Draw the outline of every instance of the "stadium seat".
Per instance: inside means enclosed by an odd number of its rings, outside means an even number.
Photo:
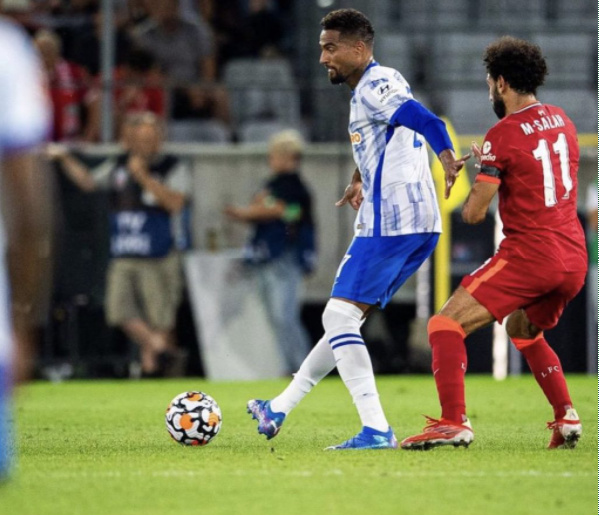
[[[231,132],[227,126],[222,122],[217,120],[179,120],[168,123],[168,141],[175,142],[185,142],[204,143],[225,144],[231,142],[232,138]]]
[[[479,23],[480,28],[487,27],[494,27],[498,30],[502,30],[514,35],[514,30],[522,28],[528,30],[543,25],[545,13],[545,0],[528,0],[526,3],[521,0],[479,0],[477,3]]]
[[[544,103],[560,106],[573,121],[577,127],[579,133],[598,133],[598,101],[597,92],[590,89],[550,89],[542,87],[538,92],[538,99]]]
[[[378,36],[376,58],[382,65],[394,68],[398,70],[411,85],[414,82],[415,72],[414,62],[412,58],[413,53],[410,36],[399,34],[389,33]]]
[[[225,67],[224,74],[224,80],[230,96],[232,116],[236,124],[252,120],[276,120],[283,123],[294,124],[300,119],[300,102],[298,89],[295,83],[290,63],[283,59],[238,59],[229,62]]]
[[[486,47],[500,35],[493,32],[467,34],[460,31],[438,35],[432,39],[434,45],[430,62],[431,67],[428,74],[432,84],[438,83],[443,86],[472,87],[480,84],[485,89],[486,73],[482,57]]]
[[[374,25],[380,30],[385,29],[392,31],[398,30],[398,25],[411,28],[436,27],[434,28],[455,27],[464,24],[468,12],[470,0],[454,0],[450,2],[441,2],[437,0],[379,0],[377,4],[377,12]]]
[[[241,125],[239,129],[239,138],[240,142],[249,143],[256,143],[267,142],[272,135],[280,131],[288,129],[295,129],[301,132],[306,139],[306,136],[304,128],[293,126],[276,121],[249,121]]]
[[[575,29],[580,30],[584,28],[592,33],[597,34],[598,24],[598,4],[589,0],[555,0],[554,5],[556,10],[554,14],[554,20],[557,26],[563,28]]]
[[[492,106],[488,98],[488,90],[482,79],[480,88],[472,89],[465,89],[449,91],[443,96],[446,103],[446,114],[459,134],[485,134],[498,120],[493,111]]]
[[[533,37],[533,41],[541,47],[543,54],[547,59],[549,74],[546,81],[547,85],[556,86],[580,87],[590,85],[592,80],[593,66],[593,61],[595,57],[595,47],[598,42],[597,37],[584,33],[554,33],[552,34],[538,34]]]

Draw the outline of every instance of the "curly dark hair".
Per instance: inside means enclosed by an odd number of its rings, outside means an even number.
[[[361,12],[357,10],[348,8],[336,10],[329,13],[321,20],[321,25],[324,30],[335,30],[339,31],[342,37],[350,37],[364,42],[369,45],[373,44],[375,32],[371,23],[367,17]]]
[[[548,71],[546,61],[539,46],[527,41],[509,36],[504,36],[488,46],[484,54],[484,60],[487,71],[495,81],[500,75],[507,81],[511,88],[522,94],[536,94],[537,88],[543,84]]]

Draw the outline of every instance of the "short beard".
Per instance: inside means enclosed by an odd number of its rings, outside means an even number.
[[[499,119],[503,119],[506,115],[506,105],[497,91],[494,91],[492,96],[493,104],[493,109],[495,113]]]
[[[330,78],[330,83],[334,85],[340,85],[344,83],[345,83],[347,78],[341,75],[341,74],[337,74]]]

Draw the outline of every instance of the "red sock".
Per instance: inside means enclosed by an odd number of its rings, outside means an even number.
[[[442,418],[461,423],[466,419],[464,378],[467,366],[467,355],[464,341],[465,333],[459,323],[445,316],[435,315],[429,320],[428,329],[429,342],[432,348],[432,368],[442,410]]]
[[[559,358],[554,351],[549,345],[541,333],[539,336],[533,339],[511,339],[516,347],[524,356],[535,378],[554,410],[555,419],[559,419],[565,416],[566,410],[572,406],[571,400],[564,375]]]

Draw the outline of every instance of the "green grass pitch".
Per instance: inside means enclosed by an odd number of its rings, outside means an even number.
[[[469,411],[476,439],[469,449],[440,448],[423,453],[398,450],[325,452],[323,448],[348,438],[359,430],[360,424],[348,394],[339,378],[331,377],[320,384],[288,418],[279,436],[270,442],[256,433],[256,425],[244,411],[247,398],[274,396],[287,384],[286,380],[228,383],[196,379],[125,381],[73,381],[60,384],[36,383],[20,388],[15,404],[20,452],[15,478],[0,486],[0,514],[470,514],[598,514],[598,418],[597,377],[569,376],[571,393],[584,425],[584,436],[575,450],[545,450],[550,433],[545,426],[552,413],[531,375],[499,382],[483,376],[467,376]],[[206,447],[182,447],[171,440],[165,428],[164,411],[170,399],[185,390],[203,390],[219,401],[224,417],[221,434]],[[420,430],[424,422],[421,414],[439,416],[433,379],[426,376],[378,377],[378,384],[385,411],[399,439]]]

